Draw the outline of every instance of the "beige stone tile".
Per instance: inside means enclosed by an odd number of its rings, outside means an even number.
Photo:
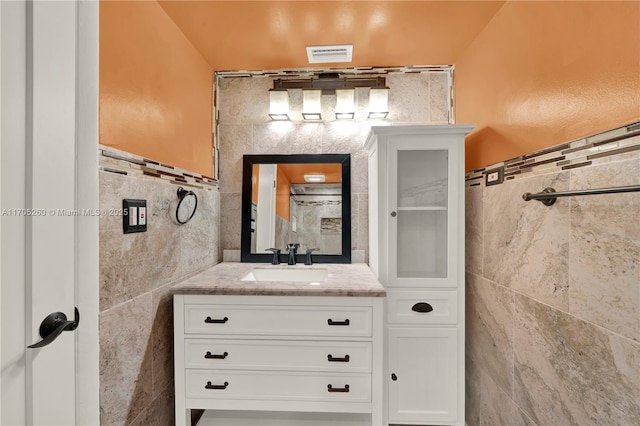
[[[468,272],[480,275],[483,273],[482,263],[483,259],[483,186],[467,187],[465,193],[465,267]]]
[[[152,297],[149,293],[100,314],[100,402],[101,424],[123,424],[132,422],[152,401],[152,345],[150,345]]]
[[[125,293],[124,288],[127,277],[127,270],[119,265],[122,255],[122,234],[116,230],[99,231],[99,282],[100,312],[125,301]]]
[[[449,80],[448,73],[441,72],[437,73],[429,73],[429,123],[447,124],[449,121],[450,101]]]
[[[359,212],[359,198],[358,194],[351,193],[351,249],[360,249],[358,242],[359,242],[359,221],[360,217]]]
[[[175,207],[177,185],[152,179],[111,174],[102,172],[100,194],[101,208],[110,208],[116,205],[121,205],[123,198],[147,199],[147,231],[141,233],[123,234],[120,217],[115,227],[104,222],[100,234],[100,264],[101,310],[107,309],[115,304],[123,302],[176,279],[180,275],[179,254],[180,237],[177,224],[172,221],[171,216]]]
[[[640,344],[583,321],[563,312],[521,295],[516,295],[516,311],[514,348],[515,360],[514,400],[535,423],[543,425],[631,425],[640,423],[640,379],[639,375],[640,355]]]
[[[517,291],[564,310],[568,310],[568,260],[570,229],[570,213],[568,200],[562,199],[550,208],[537,201],[524,202],[521,195],[526,192],[538,192],[547,187],[554,187],[557,191],[568,190],[569,173],[563,172],[508,181],[501,185],[488,187],[483,190],[483,268],[484,276],[493,281]]]
[[[353,193],[368,193],[368,155],[364,152],[351,154],[351,189]]]
[[[466,308],[465,312],[466,332],[466,352],[475,362],[478,366],[488,373],[497,384],[506,392],[511,393],[513,374],[513,294],[510,290],[495,284],[481,277],[471,274],[466,274]]]
[[[347,121],[336,121],[324,123],[322,146],[322,152],[327,153],[349,153],[353,154],[366,152],[363,146],[371,127],[369,123],[365,122]]]
[[[482,372],[481,386],[480,391],[481,395],[480,414],[480,424],[490,426],[500,425],[509,426],[534,426],[535,424],[520,410],[503,388],[502,390],[486,373]]]
[[[369,235],[368,206],[368,194],[358,194],[358,248],[364,250],[365,250],[365,262],[368,263],[369,243]]]
[[[471,426],[479,426],[480,424],[481,383],[481,371],[472,359],[468,355],[465,358],[465,373],[466,377],[465,384],[465,417],[466,425]]]
[[[219,261],[218,251],[219,247],[219,239],[218,234],[219,228],[218,223],[220,215],[220,209],[218,204],[219,196],[219,192],[212,190],[197,190],[196,193],[198,197],[198,208],[192,220],[183,225],[179,225],[180,239],[179,253],[180,257],[181,277],[217,264]]]
[[[569,311],[573,314],[640,342],[640,255],[640,198],[636,193],[571,197],[571,238],[569,272],[570,281],[569,294]],[[571,189],[587,189],[638,184],[640,160],[629,160],[571,171]]]
[[[152,347],[151,357],[152,367],[152,397],[156,399],[174,378],[173,357],[173,299],[169,291],[171,284],[152,291],[152,321],[150,339],[150,344]]]
[[[429,87],[429,74],[415,73],[417,74],[389,74],[386,79],[387,86],[390,88],[389,93],[389,110],[388,121],[395,122],[418,123],[424,123],[429,121],[430,96]]]
[[[371,127],[368,123],[343,121],[326,123],[323,134],[322,153],[349,153],[351,156],[350,160],[351,170],[351,189],[352,193],[366,193],[368,189],[368,155],[366,150],[362,146],[369,132]]]
[[[228,125],[220,124],[219,129],[219,180],[221,192],[242,192],[243,164],[243,155],[251,153],[253,148],[253,126],[249,124],[239,125]]]
[[[220,193],[220,218],[220,238],[223,249],[240,249],[241,241],[241,193]]]
[[[221,123],[228,124],[239,124],[265,122],[272,121],[268,115],[269,111],[269,89],[273,87],[273,83],[271,78],[223,78],[219,80],[218,92],[219,110],[219,119]]]
[[[141,412],[139,416],[131,422],[131,426],[173,426],[175,423],[175,397],[174,399],[175,391],[173,381],[164,388],[158,396],[156,396],[149,406]]]
[[[270,122],[262,124],[255,124],[253,127],[253,153],[258,154],[314,154],[322,152],[322,134],[324,126],[320,123],[304,122]]]
[[[99,171],[99,209],[122,209],[122,199],[130,197],[122,195],[128,193],[129,182],[132,178],[109,172]],[[99,218],[99,227],[100,231],[111,230],[118,230],[122,231],[123,226],[122,217],[106,215]]]

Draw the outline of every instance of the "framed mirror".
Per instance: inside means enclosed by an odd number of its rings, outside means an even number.
[[[273,254],[266,249],[276,248],[281,250],[280,262],[286,264],[288,260],[287,243],[299,244],[295,263],[304,263],[306,249],[319,249],[312,254],[313,263],[351,263],[351,229],[350,154],[285,154],[279,155],[243,155],[242,221],[241,236],[241,262],[271,263]]]

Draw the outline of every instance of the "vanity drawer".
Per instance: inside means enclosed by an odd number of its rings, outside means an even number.
[[[429,290],[427,291],[389,291],[387,294],[387,302],[388,322],[391,324],[456,324],[458,315],[458,304],[457,299],[458,295],[456,290],[446,290],[436,291]],[[421,310],[428,310],[433,309],[428,312],[418,312]]]
[[[186,339],[185,344],[185,367],[190,368],[207,368],[237,370],[241,369],[266,370],[311,371],[338,371],[367,373],[371,371],[372,346],[370,342],[297,341],[283,340],[262,340],[208,339]]]
[[[283,335],[318,336],[351,336],[370,337],[372,332],[372,307],[288,306],[250,305],[194,305],[185,305],[185,334],[231,335],[268,335],[272,336]]]
[[[231,372],[223,370],[186,370],[186,398],[201,398],[245,400],[321,401],[332,402],[338,401],[359,402],[371,402],[371,374],[339,373],[279,372],[267,371],[235,371]],[[328,389],[330,384],[332,392]]]

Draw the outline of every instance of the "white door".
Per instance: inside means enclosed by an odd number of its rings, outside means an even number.
[[[458,358],[457,347],[457,328],[412,328],[390,327],[388,331],[388,355],[389,375],[388,379],[389,422],[405,424],[454,424],[457,419],[457,393],[458,379],[457,370]]]
[[[1,184],[2,213],[1,290],[1,353],[0,424],[99,424],[98,330],[98,223],[97,146],[98,100],[98,3],[66,1],[4,2],[0,2],[1,41]],[[75,306],[80,310],[80,321],[76,331],[64,331],[47,346],[31,349],[26,347],[43,339],[39,332],[41,321],[51,313],[61,312],[72,320]]]
[[[459,169],[450,166],[449,158],[458,158],[459,135],[416,136],[407,135],[388,144],[389,172],[388,188],[389,200],[389,286],[412,287],[454,287],[458,285],[456,252],[457,254],[458,230],[456,226],[458,211]]]

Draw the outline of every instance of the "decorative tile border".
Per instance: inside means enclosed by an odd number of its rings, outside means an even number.
[[[381,67],[351,67],[317,68],[286,69],[272,70],[240,70],[218,71],[214,74],[221,78],[230,77],[289,77],[304,78],[311,77],[319,73],[338,73],[344,76],[367,75],[375,75],[395,73],[412,73],[435,72],[449,72],[453,69],[453,65],[409,65],[411,66]]]
[[[465,186],[470,187],[484,185],[486,171],[504,167],[504,180],[511,180],[533,174],[551,173],[635,157],[640,157],[640,121],[625,126],[530,153],[481,168],[467,172],[465,176]]]
[[[102,171],[124,175],[133,176],[145,176],[152,179],[158,179],[191,187],[198,188],[217,189],[219,183],[213,178],[196,173],[191,172],[139,156],[99,144],[99,169]]]

